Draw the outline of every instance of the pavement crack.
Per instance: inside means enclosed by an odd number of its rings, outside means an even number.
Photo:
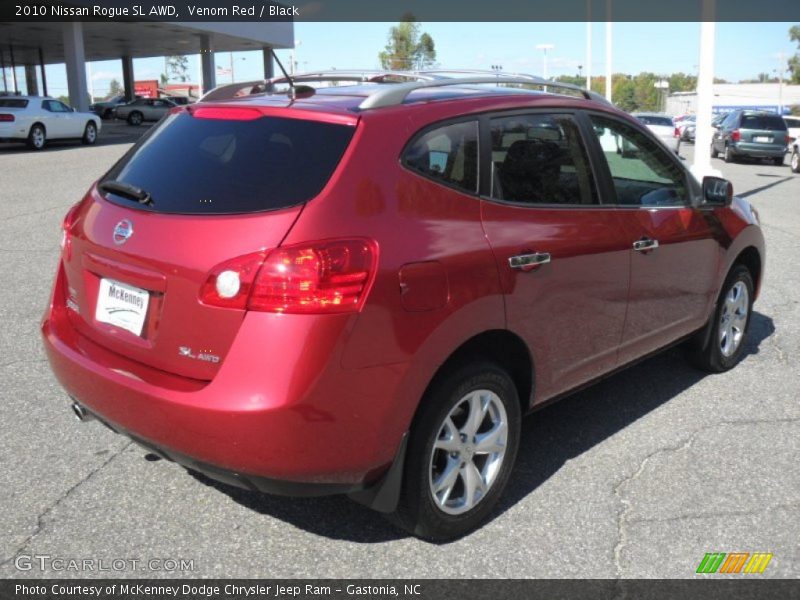
[[[36,525],[33,532],[23,540],[23,541],[13,552],[9,557],[0,562],[0,568],[12,563],[21,552],[27,548],[31,541],[45,530],[46,522],[46,517],[83,485],[89,481],[99,472],[134,443],[133,441],[129,441],[117,451],[113,453],[101,463],[90,471],[88,474],[62,493],[56,500],[36,516]]]
[[[787,418],[727,420],[710,423],[697,429],[681,442],[676,444],[659,448],[647,454],[640,462],[632,474],[625,477],[613,487],[613,493],[622,507],[617,514],[617,539],[613,553],[614,563],[617,579],[623,579],[622,552],[628,542],[626,524],[631,523],[649,521],[660,521],[656,519],[649,520],[643,519],[629,520],[628,515],[631,509],[631,504],[622,493],[623,488],[638,479],[642,474],[651,460],[658,455],[675,452],[688,449],[699,435],[718,427],[783,423],[795,423],[800,422],[800,417],[785,417]],[[767,510],[771,510],[792,507],[799,503],[794,502],[784,505],[779,505],[758,511],[740,511],[744,514],[761,514]],[[667,522],[684,518],[705,518],[713,515],[705,515],[693,516],[688,515],[662,520]],[[716,513],[712,516],[718,516],[722,514],[736,515],[735,511],[730,513]]]
[[[621,556],[623,548],[627,545],[628,541],[625,526],[627,519],[627,514],[631,508],[630,502],[623,496],[621,491],[623,487],[639,478],[644,471],[650,460],[657,455],[668,452],[676,452],[691,445],[694,438],[702,429],[695,432],[681,443],[677,445],[659,448],[648,454],[641,460],[637,468],[632,475],[625,477],[614,486],[613,492],[622,507],[617,514],[617,541],[614,548],[614,563],[616,571],[616,579],[623,579],[623,573]]]
[[[713,518],[743,516],[753,516],[765,514],[776,510],[800,508],[800,501],[794,501],[796,502],[782,503],[754,510],[728,511],[721,510],[710,513],[685,514],[672,517],[664,518],[636,519],[629,519],[627,523],[668,523],[689,520]]]

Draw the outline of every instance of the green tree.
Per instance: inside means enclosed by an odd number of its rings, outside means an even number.
[[[167,67],[169,79],[173,79],[182,82],[188,81],[188,57],[184,55],[172,55],[167,58]]]
[[[109,87],[109,96],[111,97],[123,94],[124,92],[122,86],[118,80],[114,78],[110,80]]]
[[[798,43],[798,52],[788,60],[788,67],[791,72],[791,83],[796,84],[800,84],[800,25],[795,25],[789,30],[790,40]]]
[[[435,64],[436,56],[435,44],[433,39],[428,33],[420,33],[420,25],[412,14],[406,14],[398,25],[390,28],[387,45],[384,50],[380,52],[378,56],[381,68],[391,70],[419,70],[429,68]]]

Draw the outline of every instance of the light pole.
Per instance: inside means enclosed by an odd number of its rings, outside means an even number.
[[[296,55],[296,51],[298,47],[302,45],[302,40],[296,40],[294,46],[291,50],[290,61],[290,74],[293,75],[295,74],[297,66]]]
[[[662,77],[660,80],[654,83],[654,87],[659,90],[661,112],[666,112],[666,96],[668,92],[669,84],[667,80]]]
[[[587,0],[587,8],[586,51],[586,68],[587,72],[586,81],[586,89],[591,91],[592,63],[592,17],[591,0]]]
[[[547,59],[548,51],[554,49],[555,45],[549,43],[545,44],[537,44],[536,49],[543,51],[543,78],[548,79]]]
[[[501,73],[503,68],[502,65],[494,64],[490,66],[493,72],[494,71],[497,77],[497,87],[499,87],[499,81]]]
[[[777,71],[779,79],[778,102],[778,111],[780,116],[783,116],[784,109],[783,102],[783,79],[784,73],[789,70],[784,66],[784,56],[783,52],[778,53],[779,67]]]
[[[235,79],[234,78],[234,61],[233,52],[229,52],[229,59],[231,75],[231,83],[234,83]],[[238,60],[240,60],[245,61],[247,57],[239,57]]]

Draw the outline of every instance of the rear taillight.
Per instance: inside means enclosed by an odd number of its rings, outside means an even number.
[[[785,143],[788,144],[792,143],[794,140],[795,139],[791,136],[787,134],[786,136],[785,134]]]
[[[200,297],[201,302],[208,305],[229,308],[245,309],[252,285],[258,271],[264,261],[266,252],[258,252],[235,258],[217,265],[209,274],[201,290]]]
[[[69,259],[69,243],[71,230],[77,219],[77,214],[81,203],[77,203],[69,209],[62,223],[62,235],[60,244],[61,248]]]
[[[201,292],[201,301],[209,305],[268,312],[314,314],[357,312],[363,304],[374,276],[377,262],[377,247],[373,241],[361,239],[325,241],[281,247],[266,253],[256,253],[228,261],[217,266],[210,274]]]
[[[735,142],[739,142],[741,139],[741,135],[739,130],[738,129],[731,132],[731,140]]]
[[[16,117],[12,114],[0,114],[0,122],[14,122]]]
[[[680,131],[678,127],[675,127],[674,130],[674,137],[680,137]]]

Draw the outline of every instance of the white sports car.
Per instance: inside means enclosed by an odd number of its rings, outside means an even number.
[[[79,139],[85,144],[95,144],[101,128],[101,120],[95,113],[79,112],[58,100],[47,97],[29,96],[0,96],[0,141],[25,141],[31,149],[38,150],[44,148],[48,140],[65,139]]]

